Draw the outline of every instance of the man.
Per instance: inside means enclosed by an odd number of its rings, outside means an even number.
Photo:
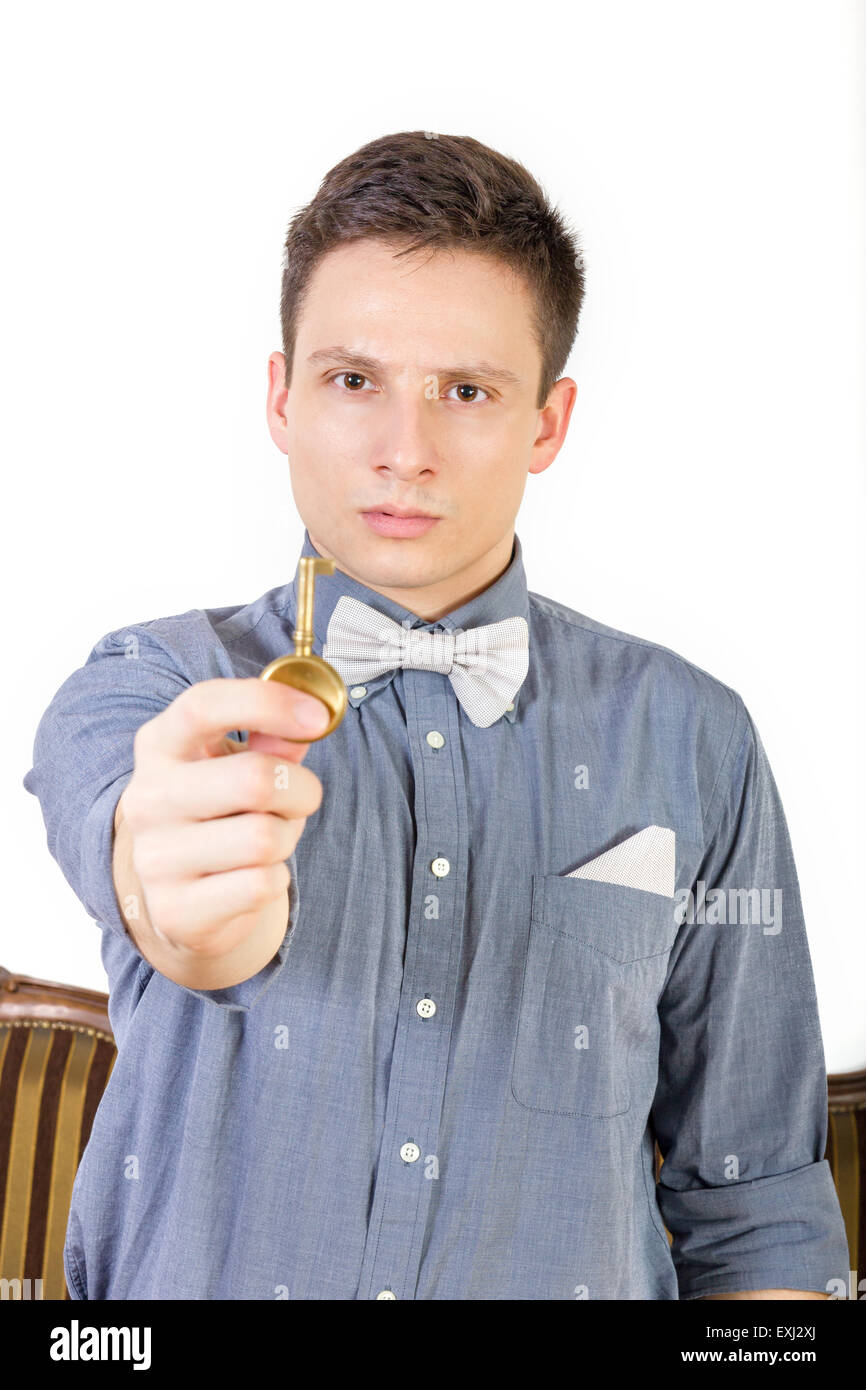
[[[375,140],[334,168],[288,230],[281,307],[284,351],[269,358],[268,422],[307,530],[301,554],[334,559],[335,572],[316,581],[313,646],[346,680],[349,709],[332,735],[309,743],[311,697],[258,678],[268,662],[292,649],[298,578],[245,606],[190,612],[108,633],[60,689],[39,725],[27,787],[41,798],[51,851],[101,930],[118,1056],[76,1179],[64,1256],[72,1296],[90,1299],[571,1299],[818,1298],[848,1267],[843,1222],[826,1160],[826,1075],[809,954],[787,828],[766,755],[740,695],[677,655],[528,591],[515,523],[527,478],[550,466],[564,442],[577,388],[562,372],[574,340],[585,281],[576,240],[525,168],[473,140],[416,131]],[[271,541],[270,517],[246,513]],[[665,1159],[656,1188],[653,1140]]]

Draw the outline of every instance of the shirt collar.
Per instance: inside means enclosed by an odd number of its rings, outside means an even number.
[[[510,563],[499,577],[486,589],[439,619],[427,621],[335,567],[333,575],[317,575],[314,593],[313,615],[314,651],[320,656],[326,639],[329,620],[338,600],[344,595],[353,597],[411,629],[434,630],[439,627],[448,630],[473,628],[518,615],[529,624],[529,599],[519,537],[515,534]],[[355,708],[390,682],[396,672],[394,667],[361,687],[350,687],[347,691],[349,703]],[[319,555],[306,529],[299,557]],[[299,568],[297,564],[291,587],[294,615],[298,610]],[[505,712],[505,718],[514,723],[520,694],[519,689],[514,696],[513,707]]]

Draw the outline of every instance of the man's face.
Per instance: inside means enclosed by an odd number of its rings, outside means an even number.
[[[394,246],[367,238],[329,252],[315,269],[300,317],[289,393],[284,390],[284,358],[275,352],[269,360],[268,422],[275,442],[288,456],[294,500],[317,551],[335,560],[340,569],[431,621],[492,583],[510,560],[515,520],[529,473],[542,472],[554,458],[564,437],[577,388],[567,377],[557,383],[544,411],[535,406],[542,359],[532,333],[532,299],[524,281],[499,262],[471,251],[423,251],[394,260]],[[436,520],[407,522],[385,515],[390,511],[431,515]]]

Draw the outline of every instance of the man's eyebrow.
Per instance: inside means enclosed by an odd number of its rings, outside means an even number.
[[[483,378],[505,386],[521,387],[524,383],[520,377],[508,369],[482,360],[472,364],[460,364],[436,369],[432,374],[442,378],[449,378],[472,382],[478,378]],[[380,360],[354,351],[342,345],[336,345],[332,347],[316,350],[307,357],[307,364],[313,366],[336,362],[347,363],[361,371],[376,374],[385,373],[386,367]]]

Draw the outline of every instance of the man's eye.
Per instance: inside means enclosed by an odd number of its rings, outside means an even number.
[[[489,398],[488,393],[482,388],[472,383],[459,383],[448,390],[456,390],[462,393],[464,392],[475,393],[467,395],[462,394],[457,398],[465,403],[473,403],[476,401],[478,392],[482,392],[485,397]]]
[[[331,380],[336,381],[340,377],[344,377],[353,383],[363,383],[368,379],[361,374],[350,370],[346,370],[334,375]],[[346,389],[353,393],[359,394],[362,391],[354,384],[347,384]]]
[[[363,383],[368,382],[368,378],[357,372],[350,370],[344,370],[333,375],[329,380],[338,381],[344,377],[344,389],[351,393],[358,394],[363,393]],[[473,383],[457,383],[449,388],[449,392],[456,391],[461,394],[456,398],[467,404],[475,403],[478,399],[478,392],[482,394],[484,398],[489,399],[489,392]]]

